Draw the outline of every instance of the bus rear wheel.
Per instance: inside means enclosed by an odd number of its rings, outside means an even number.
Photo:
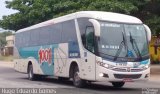
[[[34,76],[36,76],[33,72],[33,68],[32,63],[30,66],[29,64],[28,71],[28,79],[32,81],[35,80],[36,77]]]
[[[120,88],[124,86],[125,82],[112,82],[113,87],[118,88]]]
[[[79,69],[77,65],[74,69],[73,80],[74,87],[75,86],[79,88],[81,88],[85,86],[86,82],[87,81],[82,80],[79,76]]]

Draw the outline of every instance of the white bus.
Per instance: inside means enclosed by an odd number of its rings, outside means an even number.
[[[28,73],[28,77],[30,80],[34,80],[39,77],[44,76],[57,77],[60,79],[73,79],[73,84],[77,87],[83,87],[86,81],[98,81],[108,81],[112,83],[114,87],[121,87],[127,82],[137,81],[144,80],[148,80],[150,73],[150,61],[149,57],[148,44],[151,39],[151,32],[148,26],[144,25],[138,18],[122,14],[117,13],[94,11],[81,11],[64,16],[53,19],[48,21],[37,24],[27,28],[22,29],[16,32],[15,39],[15,45],[14,52],[15,56],[14,65],[15,70],[24,73]]]

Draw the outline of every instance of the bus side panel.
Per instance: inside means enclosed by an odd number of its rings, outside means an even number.
[[[54,71],[56,76],[67,77],[69,77],[69,73],[70,65],[72,62],[73,61],[77,63],[77,59],[80,59],[80,52],[78,43],[77,38],[75,23],[75,21],[73,20],[70,20],[62,22],[62,28],[61,39],[61,43],[59,44],[59,48],[55,50],[55,64],[54,68],[55,66],[55,71]]]
[[[15,45],[14,50],[14,69],[17,71],[19,71],[19,64],[17,63],[19,58],[19,53],[17,47]]]
[[[24,68],[24,60],[22,59],[15,59],[14,62],[14,69],[19,72],[26,73],[27,73],[27,70],[25,66]]]
[[[54,57],[55,55],[54,60],[54,75],[56,76],[65,77],[69,77],[69,73],[70,67],[72,62],[76,62],[77,63],[79,68],[80,68],[80,64],[79,63],[81,59],[80,58],[80,52],[78,43],[75,41],[71,41],[68,43],[63,43],[58,45],[60,46],[56,49],[55,49],[54,53],[55,51],[54,55],[55,53]]]
[[[18,47],[14,47],[14,68],[15,70],[23,73],[27,73],[27,69],[26,65],[28,64],[25,59],[22,59],[17,48]]]
[[[52,45],[38,46],[31,47],[28,47],[20,48],[19,51],[21,58],[24,58],[20,61],[18,61],[22,63],[18,63],[19,67],[20,67],[24,68],[22,66],[26,67],[23,69],[27,70],[25,69],[29,67],[28,66],[29,60],[32,63],[34,72],[36,74],[49,75],[53,75],[54,71],[54,49],[58,47],[58,45],[56,44]]]
[[[15,46],[14,49],[14,59],[15,57],[14,62],[14,69],[19,72],[26,73],[28,72],[28,66],[29,62],[31,62],[33,66],[34,69],[33,70],[34,73],[37,74],[43,74],[43,73],[41,69],[37,60],[35,59],[33,58],[35,57],[30,57],[22,58],[25,56],[21,53],[25,53],[25,50],[24,50],[20,52],[20,49],[18,52],[18,50]]]
[[[63,43],[59,44],[59,47],[55,49],[54,50],[54,75],[57,76],[65,77],[69,77],[69,72],[67,72],[68,67],[69,63],[68,65],[69,62],[67,62],[68,60],[68,43]]]

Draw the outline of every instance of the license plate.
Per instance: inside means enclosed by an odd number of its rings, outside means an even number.
[[[126,67],[127,65],[127,63],[116,63],[116,66],[119,67]]]
[[[123,81],[126,82],[133,82],[133,79],[129,78],[124,78]]]

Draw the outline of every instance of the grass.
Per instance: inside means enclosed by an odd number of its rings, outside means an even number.
[[[13,56],[0,56],[0,61],[13,61]]]

